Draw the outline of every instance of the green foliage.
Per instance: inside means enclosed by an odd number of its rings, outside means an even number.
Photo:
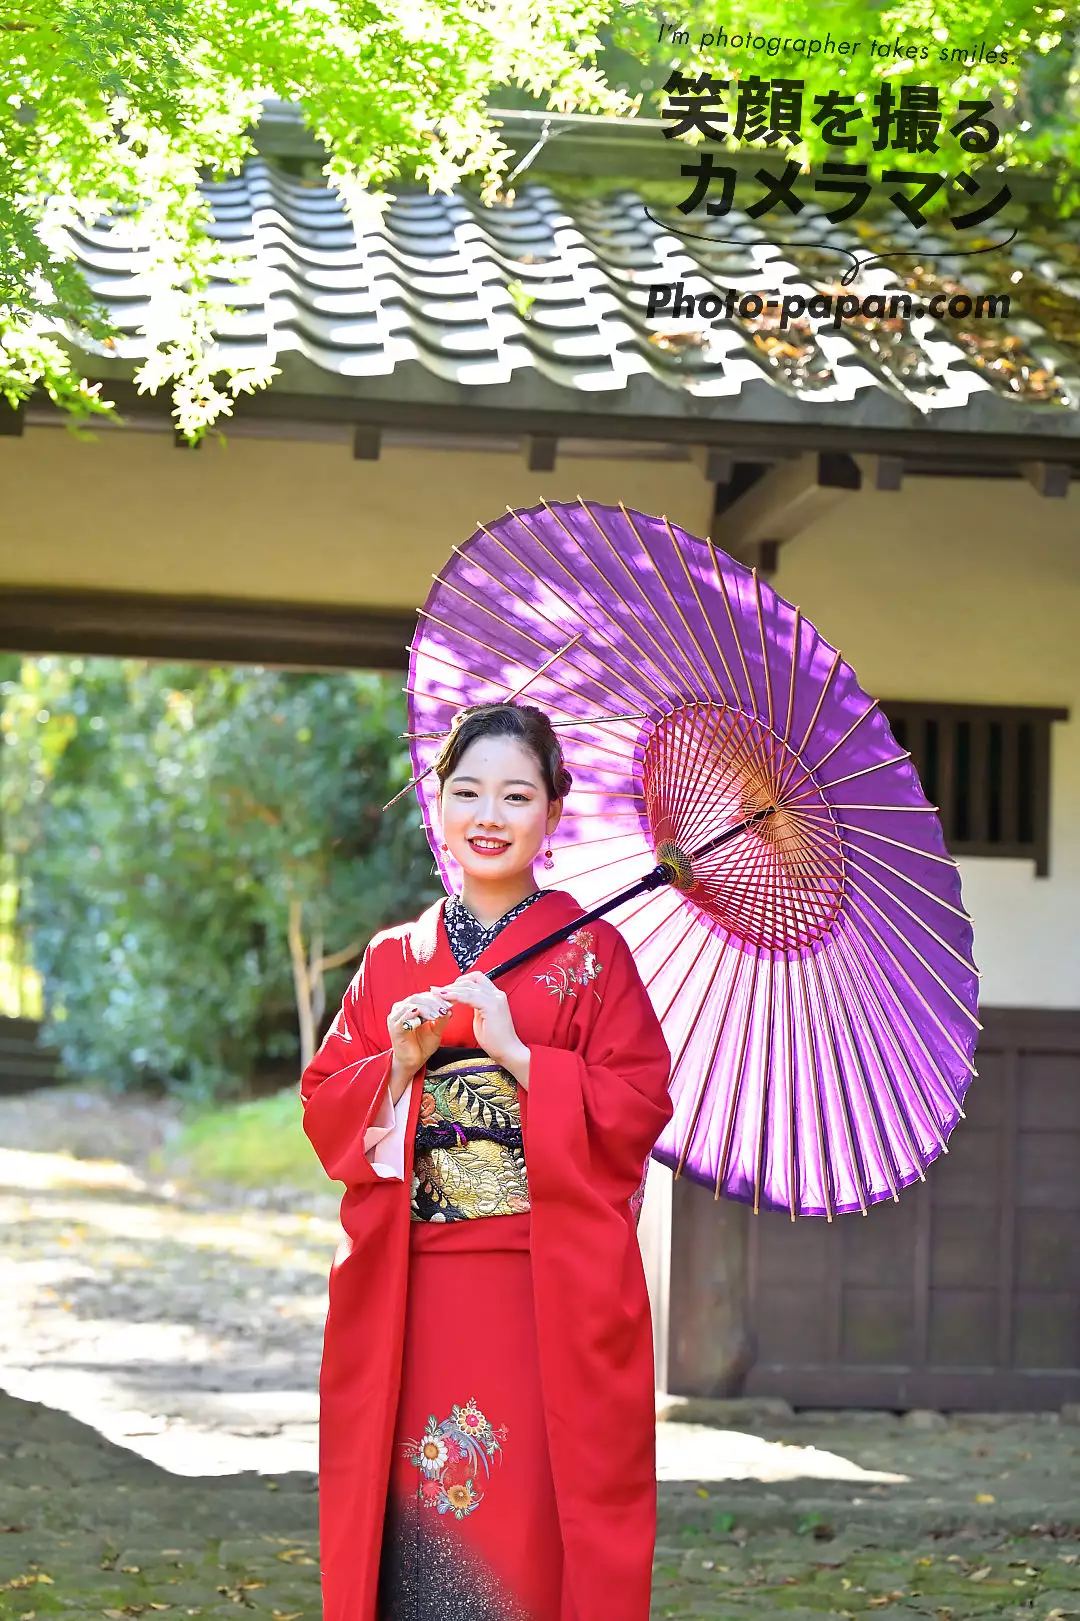
[[[515,279],[507,283],[507,291],[519,316],[524,320],[529,319],[532,307],[535,302],[535,295],[529,293],[520,281]]]
[[[158,1171],[170,1171],[199,1185],[221,1182],[249,1188],[288,1189],[326,1193],[329,1188],[326,1175],[300,1125],[302,1109],[296,1087],[290,1087],[272,1096],[222,1107],[193,1109],[191,1116],[152,1167]]]
[[[328,675],[146,664],[141,661],[43,659],[25,661],[20,680],[7,684],[1,785],[5,843],[14,855],[23,891],[21,918],[45,984],[47,1029],[71,1072],[118,1088],[152,1081],[203,1097],[235,1095],[258,1057],[296,1054],[296,1015],[320,1018],[322,971],[300,986],[289,946],[290,927],[316,969],[323,953],[343,955],[325,992],[332,1005],[355,968],[355,954],[376,929],[410,914],[438,891],[430,876],[430,854],[411,798],[384,815],[379,808],[409,777],[404,703],[395,681],[369,674]]]
[[[359,219],[378,211],[387,182],[404,175],[443,190],[465,175],[479,176],[491,194],[509,157],[485,109],[493,85],[516,85],[558,110],[625,111],[630,98],[608,89],[594,61],[609,0],[87,0],[0,0],[0,393],[13,405],[40,386],[77,419],[110,409],[69,358],[65,337],[107,354],[116,336],[70,255],[65,232],[108,211],[118,219],[117,243],[133,236],[149,245],[139,267],[145,289],[156,288],[145,328],[151,356],[135,375],[141,391],[171,388],[176,424],[193,442],[230,409],[237,394],[267,385],[277,369],[222,360],[213,341],[214,318],[222,311],[215,276],[242,284],[247,268],[242,249],[210,238],[198,181],[235,174],[253,149],[250,132],[267,97],[297,102],[329,155],[324,172]]]
[[[626,114],[641,98],[607,80],[652,87],[647,111],[658,111],[668,69],[806,79],[808,96],[848,87],[865,101],[884,79],[936,84],[948,100],[988,98],[1007,111],[1003,142],[990,158],[1051,173],[1060,211],[1080,208],[1078,3],[978,0],[830,0],[694,0],[670,11],[647,0],[205,0],[0,0],[0,396],[13,406],[42,389],[77,423],[116,412],[99,385],[85,379],[79,348],[109,359],[120,338],[71,255],[70,232],[108,212],[117,246],[139,242],[146,359],[135,373],[141,392],[170,391],[176,427],[194,443],[231,411],[238,395],[267,387],[278,368],[221,355],[214,325],[251,276],[245,247],[212,238],[199,181],[239,173],[264,99],[278,98],[298,104],[328,155],[323,171],[358,224],[377,217],[392,181],[419,180],[438,190],[471,179],[492,199],[510,162],[487,104],[541,99],[551,110]],[[696,42],[719,26],[785,38],[824,35],[864,41],[863,55],[845,70],[837,57],[732,53]],[[791,151],[799,160],[881,161],[864,135],[856,147],[831,148],[807,120],[805,141]],[[1009,50],[1009,64],[941,65],[937,50],[984,43]],[[930,46],[929,60],[867,59],[865,41],[898,38]],[[689,31],[687,46],[660,39],[664,23]]]

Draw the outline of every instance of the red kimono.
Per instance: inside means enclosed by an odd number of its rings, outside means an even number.
[[[305,1130],[330,1178],[347,1184],[340,1213],[345,1236],[333,1264],[320,1386],[320,1538],[325,1621],[388,1621],[399,1616],[489,1621],[648,1621],[656,1514],[654,1380],[649,1303],[631,1203],[648,1154],[671,1114],[668,1046],[626,943],[614,927],[601,920],[501,978],[519,1036],[531,1048],[530,1084],[517,1095],[528,1195],[471,1220],[417,1219],[414,1145],[426,1071],[419,1071],[408,1094],[403,1179],[376,1170],[370,1156],[373,1121],[385,1121],[391,1056],[386,1021],[393,1002],[460,976],[443,927],[441,900],[419,918],[373,938],[330,1032],[301,1080]],[[569,894],[549,890],[503,928],[473,966],[482,973],[583,913]],[[476,1050],[471,1009],[457,1006],[443,1036],[443,1049]]]

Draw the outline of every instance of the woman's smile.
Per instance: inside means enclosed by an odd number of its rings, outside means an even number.
[[[483,856],[496,856],[500,855],[510,848],[510,841],[487,835],[473,835],[468,840],[469,846],[477,854]]]

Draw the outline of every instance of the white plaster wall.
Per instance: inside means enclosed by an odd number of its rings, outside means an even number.
[[[210,438],[195,452],[177,449],[166,434],[100,429],[94,441],[79,442],[65,429],[30,427],[21,438],[0,438],[0,585],[44,586],[397,608],[417,607],[454,546],[512,507],[584,497],[665,514],[694,533],[704,532],[712,510],[713,487],[692,462],[561,457],[553,473],[530,473],[521,454],[388,447],[377,461],[354,460],[347,444],[233,437],[224,448]]]
[[[827,638],[842,649],[868,692],[877,697],[1067,707],[1073,718],[1052,728],[1050,876],[1036,879],[1033,863],[984,858],[961,861],[964,902],[973,918],[983,1004],[1049,1008],[1080,1008],[1080,489],[1061,500],[1042,499],[1025,481],[908,478],[901,493],[860,492],[783,548],[774,585],[783,597],[800,605]]]

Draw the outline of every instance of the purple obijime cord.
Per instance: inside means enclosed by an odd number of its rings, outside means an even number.
[[[493,1127],[473,1126],[463,1127],[456,1122],[438,1121],[418,1128],[415,1141],[417,1150],[423,1151],[435,1148],[462,1147],[471,1141],[486,1140],[493,1141],[507,1147],[522,1148],[522,1134],[519,1127]]]

